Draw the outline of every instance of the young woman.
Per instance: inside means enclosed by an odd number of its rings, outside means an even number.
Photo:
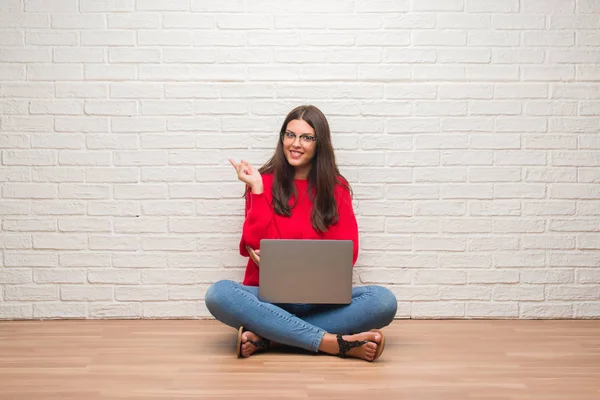
[[[353,265],[358,257],[358,227],[352,204],[349,183],[340,175],[335,159],[327,119],[319,109],[313,106],[300,106],[291,111],[283,122],[274,156],[258,170],[246,161],[236,162],[230,160],[240,180],[247,185],[245,217],[240,244],[240,253],[249,258],[243,283],[226,280],[216,282],[207,291],[205,301],[208,309],[216,319],[238,330],[237,355],[247,357],[257,351],[280,345],[292,346],[315,352],[322,352],[343,357],[350,356],[373,362],[380,356],[384,346],[384,334],[378,329],[390,324],[396,314],[397,304],[395,296],[388,290],[379,286],[353,287],[352,302],[346,305],[273,304],[260,301],[257,297],[260,267],[260,240],[264,238],[293,239],[327,239],[350,240],[354,242]]]

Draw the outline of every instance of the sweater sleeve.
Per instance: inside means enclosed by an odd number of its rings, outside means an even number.
[[[329,229],[331,229],[330,234],[332,239],[345,240],[352,240],[354,244],[353,255],[353,266],[356,262],[358,257],[359,247],[359,240],[357,219],[353,208],[351,196],[349,191],[341,186],[336,187],[337,194],[336,198],[339,218],[337,223]]]
[[[264,238],[273,238],[277,237],[277,231],[274,218],[274,212],[265,192],[258,194],[254,194],[250,191],[246,194],[245,213],[245,218],[242,229],[242,235],[239,247],[241,256],[249,257],[246,245],[253,249],[259,249],[260,245],[260,240]],[[264,189],[267,190],[267,184]]]

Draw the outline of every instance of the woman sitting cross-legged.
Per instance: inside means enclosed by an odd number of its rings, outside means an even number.
[[[215,282],[206,293],[205,301],[208,309],[216,319],[238,330],[237,354],[246,358],[258,350],[263,351],[279,345],[292,346],[310,351],[374,361],[381,355],[385,342],[384,334],[380,329],[391,323],[397,310],[397,299],[388,289],[374,285],[352,287],[352,302],[346,305],[300,304],[274,304],[258,300],[258,287],[260,268],[260,239],[320,239],[353,241],[353,265],[358,258],[358,227],[352,204],[349,184],[341,175],[336,164],[328,123],[322,112],[314,106],[301,106],[292,110],[284,120],[274,155],[259,171],[249,163],[230,160],[240,180],[247,185],[245,217],[240,244],[240,254],[249,257],[243,283],[226,280]]]

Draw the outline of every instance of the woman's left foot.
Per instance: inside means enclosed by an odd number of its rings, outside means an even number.
[[[238,333],[238,356],[246,358],[248,357],[257,351],[266,349],[270,347],[270,341],[261,337],[258,335],[250,331],[244,330],[244,328],[240,326]]]

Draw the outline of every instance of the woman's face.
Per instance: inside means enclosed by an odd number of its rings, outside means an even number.
[[[311,161],[315,155],[316,143],[315,131],[306,121],[296,119],[290,121],[287,126],[282,138],[284,154],[289,164],[293,166],[296,172],[295,177],[301,179],[306,179],[310,171]]]

